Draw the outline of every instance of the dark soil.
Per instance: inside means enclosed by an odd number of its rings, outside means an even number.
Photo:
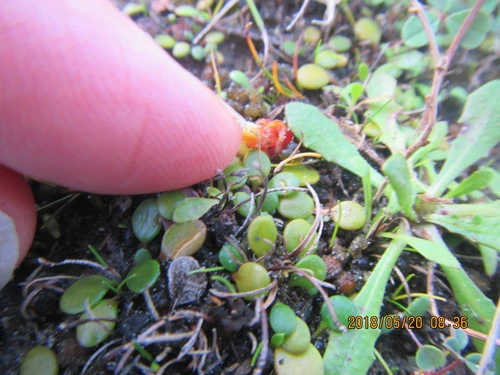
[[[74,199],[58,204],[40,212],[37,233],[30,253],[10,282],[0,293],[0,374],[17,374],[23,355],[35,345],[47,345],[55,351],[59,360],[61,374],[80,374],[86,365],[86,374],[111,374],[119,367],[121,374],[146,374],[150,362],[134,350],[127,360],[124,356],[132,340],[156,323],[142,296],[124,291],[120,296],[118,324],[102,349],[81,347],[76,340],[74,327],[65,329],[59,325],[77,320],[59,311],[59,296],[74,279],[50,279],[65,275],[78,277],[99,273],[96,269],[81,265],[39,266],[39,257],[55,262],[71,259],[95,260],[87,247],[91,243],[111,267],[123,276],[130,270],[134,253],[141,245],[131,230],[131,217],[134,210],[146,196],[101,196],[79,193]],[[163,345],[153,345],[147,348],[152,355],[163,355],[162,364],[172,361],[165,374],[250,374],[253,369],[250,363],[256,345],[262,338],[261,321],[255,319],[255,304],[242,299],[218,298],[209,293],[209,289],[225,290],[223,285],[208,278],[208,287],[194,291],[195,299],[183,305],[172,299],[168,292],[167,271],[172,262],[164,261],[161,276],[150,292],[152,301],[159,315],[167,317],[162,333],[177,334],[199,329],[191,343],[187,339],[175,340]],[[382,251],[375,243],[368,243],[353,255],[346,250],[360,233],[343,233],[338,239],[333,256],[327,245],[333,230],[332,223],[326,223],[318,254],[324,256],[330,268],[330,282],[348,296],[360,290]],[[300,6],[300,1],[259,1],[258,6],[269,30],[278,30],[271,33],[271,59],[278,59],[278,50],[284,40],[297,40],[303,29],[313,19],[322,19],[325,6],[312,1],[303,20],[299,22],[292,33],[285,33],[284,29]],[[245,70],[251,78],[258,71],[248,50],[242,25],[251,18],[245,11],[240,21],[214,27],[225,32],[228,39],[220,46],[225,62],[219,66],[223,89],[229,88],[228,72],[233,69]],[[227,208],[209,213],[203,218],[210,232],[204,246],[194,256],[201,266],[209,268],[218,266],[218,252],[226,237],[235,233],[243,223],[243,219]],[[315,187],[323,205],[327,207],[339,199],[362,200],[362,187],[358,178],[325,162],[314,165],[321,172],[321,180]],[[396,374],[410,374],[417,370],[413,359],[418,346],[406,330],[395,330],[379,338],[377,349]],[[277,299],[291,306],[308,324],[313,333],[318,324],[322,298],[288,286],[276,270],[273,274],[279,284]],[[404,275],[415,274],[409,284],[412,291],[426,292],[426,260],[406,251],[396,265]],[[193,27],[194,21],[184,21],[171,25],[165,19],[166,12],[158,14],[151,11],[150,15],[136,18],[138,25],[153,35],[162,32],[182,35],[182,29]],[[484,276],[480,260],[461,259],[482,290],[495,301],[498,297],[499,272],[491,279]],[[41,207],[74,194],[70,191],[33,182],[37,205]],[[439,302],[440,312],[446,316],[460,315],[443,275],[437,272],[435,276],[444,282],[435,282],[435,294],[446,299],[447,303]],[[213,88],[211,64],[186,58],[181,63]],[[255,102],[255,113],[248,109],[249,103],[231,103],[251,120],[264,116],[287,101],[280,97],[269,109]],[[420,342],[439,344],[447,333],[426,328],[412,331]],[[359,45],[360,54],[369,65],[381,56],[375,47]],[[338,82],[345,82],[353,75],[351,62],[347,67],[336,72]],[[396,19],[401,9],[379,9],[379,17],[388,20]],[[349,36],[352,32],[341,14],[335,32]],[[384,22],[384,39],[399,38],[390,22]],[[314,92],[304,100],[324,106],[329,100]],[[146,246],[154,256],[159,255],[161,235]],[[462,244],[455,249],[458,255],[477,256],[476,251]],[[312,341],[322,353],[327,345],[326,335],[321,335]],[[272,354],[270,350],[263,374],[273,373]],[[370,371],[371,375],[387,373],[376,360]],[[258,51],[263,49],[257,29],[253,27],[252,32]],[[382,313],[388,315],[399,310],[387,302]],[[352,12],[361,11],[362,1],[350,1]],[[395,289],[400,283],[395,274],[387,293]],[[283,69],[290,69],[290,58],[282,58]],[[467,374],[465,368],[457,368],[453,374]],[[44,215],[52,215],[53,222],[43,222]],[[267,81],[262,81],[268,93],[273,91]],[[126,2],[114,1],[120,8]],[[206,184],[193,187],[201,191]],[[37,280],[29,289],[26,283]],[[216,272],[222,276],[229,277],[226,272]],[[197,327],[201,317],[203,324]]]

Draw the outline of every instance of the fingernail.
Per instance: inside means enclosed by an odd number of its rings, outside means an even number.
[[[0,289],[2,289],[9,281],[16,266],[19,255],[19,242],[15,225],[12,219],[2,211],[0,211]]]

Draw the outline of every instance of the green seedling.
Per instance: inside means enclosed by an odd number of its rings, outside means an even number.
[[[201,46],[196,45],[191,47],[191,56],[194,60],[199,61],[200,61],[204,60],[206,56],[206,52],[204,48]]]
[[[340,333],[340,328],[338,323],[345,327],[348,327],[349,321],[349,317],[361,316],[359,309],[352,300],[347,297],[338,295],[329,298],[331,304],[336,315],[336,318],[332,317],[331,313],[326,303],[323,303],[320,313],[321,317],[321,321],[317,331],[320,332],[326,328]]]
[[[277,348],[274,352],[274,369],[278,375],[301,375],[305,374],[312,375],[323,375],[324,373],[323,361],[320,352],[310,343],[306,351],[300,354],[296,355],[288,352],[282,348]]]
[[[160,259],[174,259],[180,256],[188,256],[193,254],[201,248],[205,241],[207,233],[207,226],[200,220],[196,220],[185,223],[175,223],[168,228],[163,237],[161,247]]]
[[[76,314],[84,311],[84,307],[88,302],[88,305],[93,306],[97,304],[105,295],[108,291],[115,283],[111,280],[105,277],[97,275],[89,275],[91,276],[86,276],[78,280],[65,290],[60,300],[60,309],[67,314]]]
[[[251,262],[246,262],[241,266],[237,272],[232,275],[233,279],[236,283],[238,291],[241,293],[251,292],[259,289],[264,288],[271,283],[271,279],[267,271],[264,267],[257,263]],[[248,300],[252,300],[260,296],[268,294],[265,292],[256,295],[246,297],[244,298]]]
[[[304,42],[312,46],[314,46],[318,43],[321,38],[321,31],[318,27],[314,26],[310,25],[312,26],[307,26],[304,30],[303,34],[303,38]]]
[[[253,206],[252,208],[251,195],[246,192],[239,191],[234,194],[233,199],[233,203],[236,208],[238,206],[237,211],[241,216],[246,217],[254,213],[255,212],[256,204],[255,200],[254,199]],[[250,209],[252,209],[252,212],[250,212]]]
[[[417,366],[422,370],[427,371],[431,371],[443,367],[446,363],[446,356],[441,350],[434,346],[430,345],[422,345],[417,351],[415,359]]]
[[[19,372],[20,375],[57,375],[59,372],[59,366],[56,354],[50,348],[43,346],[35,346],[26,354],[22,360]]]
[[[307,165],[298,164],[296,165],[287,165],[283,168],[283,172],[288,172],[294,174],[298,178],[300,182],[300,186],[306,186],[306,182],[312,185],[318,182],[320,178],[320,176],[317,170]]]
[[[337,52],[344,52],[348,51],[351,47],[352,43],[350,38],[341,35],[337,35],[331,37],[328,42],[327,45],[333,49]]]
[[[223,173],[228,176],[224,178],[225,183],[229,190],[236,190],[242,187],[246,183],[247,179],[246,171],[245,170],[240,159],[235,157],[232,162],[225,168]]]
[[[264,201],[262,205],[262,211],[266,212],[271,215],[275,213],[279,204],[279,198],[277,193],[273,192],[271,193],[267,193],[265,197]]]
[[[252,220],[248,228],[247,236],[249,247],[259,258],[274,248],[277,238],[277,228],[272,217],[268,215],[260,215]]]
[[[253,91],[253,87],[249,79],[245,73],[239,70],[233,70],[229,73],[229,77],[232,81],[248,90],[249,91]]]
[[[283,238],[285,247],[287,251],[292,252],[298,247],[301,242],[307,235],[310,231],[312,227],[311,223],[303,219],[294,219],[287,224],[284,229],[283,234]],[[301,256],[308,252],[310,248],[310,244],[312,244],[317,236],[318,235],[314,235],[311,239],[308,245],[303,250],[300,255]]]
[[[172,56],[178,59],[181,59],[189,55],[191,48],[190,44],[186,42],[180,41],[176,42],[172,49]]]
[[[300,179],[294,174],[289,172],[282,172],[275,175],[269,182],[269,188],[272,189],[278,188],[295,187],[299,187],[301,183]],[[276,193],[282,197],[295,195],[297,191],[290,190],[283,190]]]
[[[365,225],[366,221],[366,213],[364,208],[359,203],[352,201],[343,201],[338,204],[332,208],[331,212],[331,216],[335,223],[341,228],[345,230],[356,230],[360,229]]]
[[[137,207],[132,216],[132,229],[137,238],[143,243],[149,242],[156,237],[161,228],[160,218],[156,200],[152,199],[148,199],[144,201]]]
[[[281,198],[278,205],[278,212],[284,217],[290,219],[306,219],[310,217],[313,211],[314,207],[314,201],[308,194],[304,192],[298,191],[293,196]]]
[[[135,293],[141,293],[155,284],[160,274],[160,266],[159,262],[153,259],[149,259],[141,262],[132,268],[126,277],[126,284],[129,290]]]
[[[259,186],[263,184],[265,178],[269,175],[271,168],[271,162],[267,154],[264,152],[256,150],[250,150],[245,156],[243,160],[243,166],[248,169],[247,175],[250,183],[254,188]]]
[[[79,319],[107,319],[105,320],[85,323],[78,326],[76,330],[77,339],[80,344],[85,347],[93,347],[98,345],[106,339],[111,333],[115,325],[115,321],[109,321],[117,318],[118,301],[112,300],[103,300],[87,312],[81,315]]]
[[[179,17],[191,17],[189,18],[197,17],[201,17],[202,13],[201,11],[194,7],[190,5],[180,5],[175,8],[174,13]]]
[[[176,190],[174,191],[170,191],[162,193],[157,199],[157,205],[159,214],[164,218],[169,220],[173,219],[174,212],[178,204],[186,198],[186,196],[184,192],[180,190]]]
[[[145,3],[143,2],[142,2],[138,4],[134,3],[128,3],[123,7],[122,12],[128,15],[128,16],[133,17],[141,15],[147,15],[147,8]]]
[[[151,254],[148,250],[144,248],[139,248],[134,255],[134,263],[137,265],[145,261],[152,259]]]
[[[295,330],[297,326],[297,320],[294,312],[292,308],[285,304],[278,301],[271,309],[269,316],[269,322],[272,329],[277,333],[281,333],[286,336],[292,334]]]
[[[173,220],[177,223],[185,223],[196,220],[200,218],[206,213],[214,206],[220,203],[219,199],[204,198],[196,197],[191,198],[186,198],[179,202],[176,207],[173,216]]]
[[[225,34],[221,31],[212,31],[208,33],[207,34],[204,39],[206,43],[210,43],[218,45],[222,43],[223,42],[225,38]]]
[[[298,69],[297,74],[297,84],[302,88],[308,90],[318,90],[327,85],[330,81],[330,77],[327,71],[322,67],[316,64],[305,64]]]
[[[174,38],[172,36],[164,34],[157,34],[154,39],[156,43],[160,46],[165,49],[172,49],[176,42]]]
[[[308,349],[311,340],[311,336],[309,328],[303,320],[296,316],[296,325],[295,329],[290,334],[286,336],[282,345],[281,348],[287,352],[293,354],[298,355],[304,353]]]
[[[354,33],[357,38],[363,41],[367,41],[374,45],[379,45],[382,34],[379,26],[373,19],[369,18],[360,18],[356,23],[354,27]]]
[[[316,54],[314,58],[314,63],[326,69],[341,68],[347,66],[348,60],[346,56],[337,53],[331,50],[323,49]]]
[[[327,270],[326,265],[322,258],[317,255],[310,255],[305,257],[297,262],[296,267],[302,270],[309,272],[312,276],[321,281],[322,281],[326,278]],[[289,284],[291,286],[296,286],[304,288],[308,291],[309,294],[316,294],[318,291],[312,282],[303,276],[301,276],[297,273],[293,273],[290,277]]]
[[[219,253],[219,262],[227,271],[232,272],[236,272],[239,267],[239,265],[245,261],[244,257],[241,251],[237,247],[230,243],[225,243],[222,247]]]

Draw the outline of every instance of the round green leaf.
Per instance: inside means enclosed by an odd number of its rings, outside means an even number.
[[[238,206],[237,211],[241,216],[246,217],[250,215],[251,214],[250,209],[251,205],[250,196],[251,195],[246,192],[239,191],[234,194],[233,198],[233,202],[234,206]],[[255,207],[257,203],[255,202],[254,201],[252,213],[255,212]]]
[[[320,178],[318,171],[310,166],[301,164],[295,165],[288,165],[283,168],[283,172],[288,172],[293,174],[298,178],[300,182],[300,186],[306,186],[306,182],[312,185],[318,182]]]
[[[250,224],[248,230],[247,235],[249,246],[254,253],[259,257],[265,254],[273,248],[277,239],[277,228],[272,217],[268,215],[262,215],[253,219]]]
[[[206,225],[200,220],[183,223],[175,223],[168,228],[163,237],[161,247],[160,259],[174,259],[180,256],[188,256],[193,254],[201,248],[205,241],[207,233]]]
[[[145,261],[152,259],[151,254],[148,250],[144,248],[139,248],[134,255],[134,263],[137,265]]]
[[[325,279],[327,271],[326,265],[323,259],[317,255],[309,255],[297,262],[296,267],[304,270],[308,270],[312,272],[313,276],[317,279],[322,281]],[[291,286],[298,286],[307,289],[310,294],[314,294],[318,292],[314,284],[306,278],[294,272],[290,277],[289,284]]]
[[[314,201],[307,193],[298,191],[293,196],[285,197],[281,198],[278,207],[278,212],[284,217],[290,219],[306,219],[311,216],[314,208]]]
[[[366,213],[364,207],[358,203],[353,201],[343,201],[338,204],[332,209],[331,214],[332,218],[339,227],[346,230],[356,230],[360,229],[365,225],[366,221]]]
[[[224,178],[224,180],[230,191],[231,190],[236,190],[242,187],[246,183],[247,179],[247,175],[245,170],[240,159],[235,157],[232,162],[224,169],[223,173],[226,175],[232,174]]]
[[[50,348],[43,346],[35,346],[25,355],[21,363],[20,370],[20,375],[57,375],[59,371],[59,367],[58,362],[56,355]]]
[[[288,352],[282,348],[277,348],[274,352],[274,368],[277,375],[302,375],[306,374],[311,375],[323,375],[324,371],[323,358],[317,349],[310,343],[307,350],[298,355],[293,354]]]
[[[289,252],[291,252],[298,247],[301,242],[307,235],[310,231],[313,225],[307,221],[303,219],[294,219],[288,223],[285,227],[283,232],[283,236],[285,247]],[[309,250],[310,246],[306,246],[302,252],[301,255],[305,253]],[[316,235],[314,235],[309,243],[311,243],[315,240]]]
[[[248,177],[251,184],[254,188],[258,186],[263,184],[264,178],[268,176],[270,172],[271,168],[271,161],[266,153],[258,150],[250,150],[245,156],[243,160],[243,166],[248,169]]]
[[[295,174],[288,172],[282,172],[275,175],[269,182],[269,188],[272,189],[278,188],[295,187],[299,187],[301,182],[299,178]],[[296,191],[290,190],[284,190],[275,192],[280,196],[291,196],[297,193]]]
[[[411,16],[404,24],[401,32],[401,36],[406,46],[410,47],[417,48],[424,46],[428,43],[427,37],[424,30],[421,22],[417,16]],[[426,13],[428,19],[431,25],[432,30],[435,34],[438,29],[440,24],[440,13],[433,9],[429,9]]]
[[[430,345],[424,345],[418,349],[416,355],[416,364],[420,369],[425,371],[429,371],[443,367],[446,363],[446,356],[441,350],[434,346]]]
[[[146,260],[133,267],[127,275],[126,278],[126,284],[129,290],[136,293],[141,293],[145,290],[151,287],[157,280],[160,274],[160,266],[159,262],[153,259],[149,259],[151,260]]]
[[[381,30],[379,26],[373,19],[364,17],[359,19],[355,24],[354,28],[354,32],[357,38],[361,40],[365,40],[370,42],[370,43],[375,45],[379,44],[382,35]]]
[[[219,253],[219,262],[227,271],[232,272],[236,272],[239,266],[239,262],[244,263],[244,258],[241,252],[237,247],[230,243],[225,243],[222,247]]]
[[[282,345],[283,342],[285,338],[285,334],[283,333],[277,333],[272,335],[270,342],[272,348],[276,348]]]
[[[480,10],[477,14],[472,23],[468,28],[461,42],[460,46],[466,49],[473,49],[479,47],[486,37],[486,36],[489,31],[492,24],[492,17],[484,10]],[[467,9],[452,14],[446,18],[445,23],[450,34],[455,35],[463,23],[471,10]]]
[[[430,299],[427,297],[420,297],[416,299],[408,306],[406,315],[409,316],[421,316],[425,315],[425,314],[430,307]]]
[[[60,300],[60,309],[67,314],[74,314],[82,312],[84,308],[87,299],[90,306],[93,306],[102,299],[109,289],[110,285],[114,284],[111,280],[105,277],[97,275],[91,275],[78,280],[65,290]]]
[[[310,330],[305,322],[300,318],[295,316],[296,322],[296,327],[294,331],[285,337],[285,339],[281,347],[288,352],[294,354],[300,354],[305,352],[308,348],[310,344],[311,338]]]
[[[76,330],[77,339],[80,344],[85,347],[93,347],[98,345],[108,337],[115,325],[115,322],[111,321],[100,321],[98,322],[89,322],[78,326]],[[104,300],[91,309],[92,316],[89,316],[85,313],[81,315],[80,319],[87,319],[91,317],[97,319],[101,318],[106,319],[117,319],[117,314],[118,302],[114,300]]]
[[[166,219],[172,220],[175,209],[180,202],[186,198],[186,196],[183,191],[179,190],[171,191],[162,193],[157,199],[157,204],[158,210],[160,215]]]
[[[155,199],[147,199],[140,204],[133,213],[132,220],[132,229],[137,238],[143,243],[151,241],[159,232],[161,228],[160,218]]]
[[[316,64],[305,64],[298,69],[297,74],[297,81],[298,85],[304,89],[309,90],[316,90],[320,89],[329,83],[330,79],[328,72],[323,68]]]
[[[296,329],[297,325],[297,320],[294,312],[292,308],[285,304],[278,301],[272,308],[269,315],[269,322],[271,327],[274,331],[278,333],[282,333],[285,335],[290,335]]]
[[[349,316],[359,316],[360,312],[358,308],[353,301],[346,297],[341,295],[336,295],[329,298],[339,323],[345,327],[347,327],[349,320]],[[320,311],[321,319],[322,317],[321,325],[333,330],[339,331],[339,328],[336,323],[335,323],[326,303],[323,303]]]
[[[271,281],[270,277],[265,268],[259,264],[254,262],[246,262],[241,266],[237,272],[233,274],[233,278],[236,283],[238,291],[242,293],[257,290],[265,287],[269,285]],[[244,297],[248,300],[252,300],[267,293],[261,293],[254,296],[248,297]]]
[[[175,209],[173,216],[173,220],[177,223],[184,223],[198,219],[210,210],[214,206],[220,202],[218,199],[214,199],[197,197],[191,198],[186,198],[179,203]]]

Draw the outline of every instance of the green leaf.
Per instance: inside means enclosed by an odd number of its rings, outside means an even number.
[[[280,333],[287,335],[291,334],[296,328],[297,324],[297,320],[294,312],[292,308],[285,304],[278,301],[272,308],[269,315],[269,322],[271,327],[275,332]]]
[[[494,249],[500,252],[500,215],[496,217],[489,217],[479,216],[465,217],[453,215],[452,216],[448,215],[430,214],[425,216],[425,220],[441,226],[447,229],[448,231],[462,235],[471,242],[477,245],[483,245]]]
[[[229,78],[234,82],[240,85],[250,91],[253,91],[253,88],[249,79],[245,73],[239,70],[232,70],[229,74]]]
[[[47,347],[43,346],[35,346],[25,355],[21,363],[19,374],[22,375],[57,375],[59,371],[59,367],[57,357],[53,350]]]
[[[184,223],[198,219],[210,210],[214,206],[220,202],[218,199],[202,198],[196,197],[191,198],[186,198],[179,203],[175,209],[173,216],[173,221],[180,223]]]
[[[382,168],[382,170],[389,179],[391,185],[397,195],[399,204],[401,208],[408,218],[415,220],[417,215],[413,209],[415,202],[417,192],[412,182],[406,159],[401,153],[395,153],[385,163]]]
[[[487,334],[491,327],[496,307],[491,300],[485,296],[469,277],[467,273],[460,267],[456,268],[445,266],[441,266],[452,288],[455,297],[460,307],[462,315],[467,317],[468,328]],[[427,225],[419,227],[419,230],[423,231],[428,238],[444,247],[449,251],[442,239],[436,227],[432,225]],[[480,351],[484,346],[484,342],[477,339],[472,341]],[[496,365],[500,367],[500,352],[497,352],[495,359]]]
[[[405,23],[402,28],[401,37],[407,47],[419,48],[425,46],[428,42],[428,40],[424,30],[421,22],[417,16],[411,16]],[[427,17],[431,26],[432,31],[436,33],[439,27],[440,23],[440,14],[436,11],[432,9],[426,12]]]
[[[76,330],[77,339],[80,344],[85,347],[92,347],[96,346],[106,339],[110,334],[116,323],[112,321],[99,321],[97,322],[89,322],[78,326]],[[118,302],[114,300],[103,300],[93,308],[91,310],[89,314],[85,313],[81,315],[80,319],[87,319],[91,318],[98,319],[117,319],[117,314]]]
[[[500,89],[500,80],[494,80],[482,86],[468,96],[465,108],[459,120],[464,125],[459,136],[453,142],[447,159],[431,188],[428,193],[432,195],[439,196],[443,193],[448,186],[460,173],[483,157],[487,156],[490,151],[500,140],[500,107],[496,96]]]
[[[159,213],[164,219],[172,220],[175,209],[180,202],[186,198],[186,194],[181,190],[175,190],[173,191],[168,191],[161,194],[157,199],[157,205]]]
[[[174,259],[181,256],[188,256],[193,254],[201,248],[205,241],[207,233],[207,228],[203,221],[199,220],[183,223],[175,223],[169,227],[162,238],[160,259]]]
[[[445,265],[451,267],[459,267],[460,264],[453,254],[444,246],[443,246],[438,243],[420,238],[415,237],[408,235],[397,235],[386,233],[380,235],[384,237],[402,240],[413,248],[424,257],[429,260],[437,263],[441,265]]]
[[[434,346],[430,345],[424,345],[417,350],[415,361],[417,365],[421,370],[428,371],[436,369],[443,367],[446,363],[446,356],[441,350]]]
[[[492,20],[489,14],[484,10],[480,10],[477,14],[471,25],[470,25],[461,42],[460,46],[466,49],[473,49],[479,47],[484,40],[491,27]],[[470,10],[466,9],[452,14],[446,18],[445,23],[450,34],[456,34],[470,12]]]
[[[67,288],[61,297],[60,304],[60,309],[67,314],[74,314],[82,312],[87,301],[90,306],[93,306],[101,300],[110,288],[110,285],[114,284],[111,280],[105,277],[97,275],[90,275],[80,279]]]
[[[479,245],[478,248],[481,254],[481,258],[482,258],[485,271],[486,274],[491,277],[495,274],[498,264],[498,253],[496,250],[484,245]]]
[[[471,192],[482,189],[488,186],[490,182],[493,178],[493,174],[491,169],[481,169],[483,170],[476,171],[462,181],[454,188],[449,191],[444,197],[445,198],[450,199],[471,193]]]
[[[142,242],[148,242],[155,238],[155,237],[159,232],[161,228],[160,217],[158,209],[156,204],[156,200],[152,199],[147,199],[140,204],[133,213],[132,220],[132,229],[137,238]]]
[[[127,279],[126,284],[129,290],[135,293],[140,293],[154,285],[158,278],[160,274],[160,266],[159,262],[153,259],[143,261],[131,269],[126,278]]]
[[[376,123],[381,130],[381,134],[378,139],[383,143],[389,147],[392,153],[405,152],[405,135],[402,133],[396,120],[397,115],[403,107],[395,102],[395,98],[397,82],[394,77],[387,73],[377,71],[371,77],[367,85],[366,91],[370,100],[369,108],[365,115],[372,121]]]
[[[326,375],[363,374],[367,372],[375,358],[374,353],[375,342],[380,335],[380,329],[355,329],[342,333],[331,331],[328,343],[324,356],[324,369]],[[354,300],[360,311],[360,315],[365,316],[379,316],[385,292],[386,285],[388,281],[394,266],[405,246],[405,242],[397,240],[393,240],[380,259],[377,265],[362,289]]]
[[[356,148],[342,133],[337,123],[327,117],[317,107],[310,105],[296,102],[288,104],[285,109],[288,125],[297,138],[302,139],[305,146],[322,154],[325,159],[338,164],[344,168],[361,177],[366,173],[370,173],[372,183],[378,187],[383,182],[383,177],[374,169],[370,166],[367,162],[359,153]]]

